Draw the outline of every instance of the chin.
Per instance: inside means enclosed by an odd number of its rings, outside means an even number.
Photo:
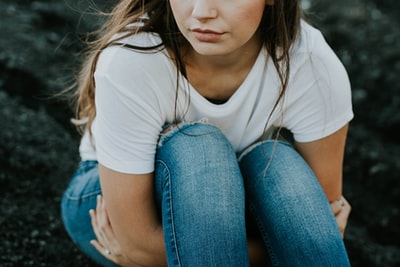
[[[223,56],[229,54],[231,51],[225,48],[217,47],[216,46],[218,45],[212,44],[208,44],[206,45],[192,46],[195,52],[203,56]]]

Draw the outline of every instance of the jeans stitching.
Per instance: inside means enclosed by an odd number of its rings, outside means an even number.
[[[176,256],[176,259],[178,263],[178,266],[182,266],[180,259],[178,247],[177,242],[175,226],[174,221],[173,211],[172,206],[173,208],[172,195],[171,176],[167,165],[161,160],[157,160],[158,163],[164,166],[164,168],[167,172],[167,177],[164,182],[163,180],[162,187],[162,191],[163,193],[166,189],[168,190],[168,194],[166,203],[168,203],[168,210],[169,218],[167,218],[167,221],[171,220],[171,232],[172,238],[171,243],[173,246],[173,250]]]
[[[251,203],[249,203],[249,207],[248,205],[250,211],[253,215],[254,217],[259,230],[261,232],[262,238],[264,242],[267,252],[269,256],[270,261],[273,266],[279,266],[279,264],[274,253],[273,252],[271,244],[267,236],[268,236],[260,220],[259,216],[257,216],[257,214],[255,206]]]

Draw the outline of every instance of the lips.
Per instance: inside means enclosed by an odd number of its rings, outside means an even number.
[[[196,28],[191,30],[193,34],[196,39],[202,42],[215,42],[219,40],[221,38],[224,33],[219,32],[207,29],[200,29]]]

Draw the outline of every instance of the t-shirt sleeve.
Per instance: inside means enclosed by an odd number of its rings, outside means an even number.
[[[96,94],[95,92],[96,117],[92,129],[96,147],[97,158],[99,162],[110,169],[124,173],[139,174],[154,172],[154,160],[157,142],[164,122],[158,97],[156,93],[158,89],[153,70],[149,70],[145,65],[147,59],[151,59],[151,55],[142,54],[119,47],[111,47],[103,51],[98,62],[95,76]]]
[[[287,97],[284,103],[283,126],[289,129],[293,134],[295,140],[299,142],[308,142],[320,139],[334,133],[350,121],[353,117],[350,82],[345,68],[336,55],[326,42],[321,33],[314,29],[312,41],[306,45],[307,49],[296,56],[293,63],[293,71],[290,76]]]

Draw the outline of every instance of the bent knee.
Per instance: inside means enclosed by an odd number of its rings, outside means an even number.
[[[236,155],[232,146],[220,129],[212,125],[200,122],[185,124],[171,128],[167,128],[160,138],[156,154],[158,160],[169,159],[167,160],[173,159],[179,163],[185,162],[189,164],[189,165],[204,162],[212,163],[213,161],[218,162],[222,157],[227,161],[233,161],[237,162]]]

